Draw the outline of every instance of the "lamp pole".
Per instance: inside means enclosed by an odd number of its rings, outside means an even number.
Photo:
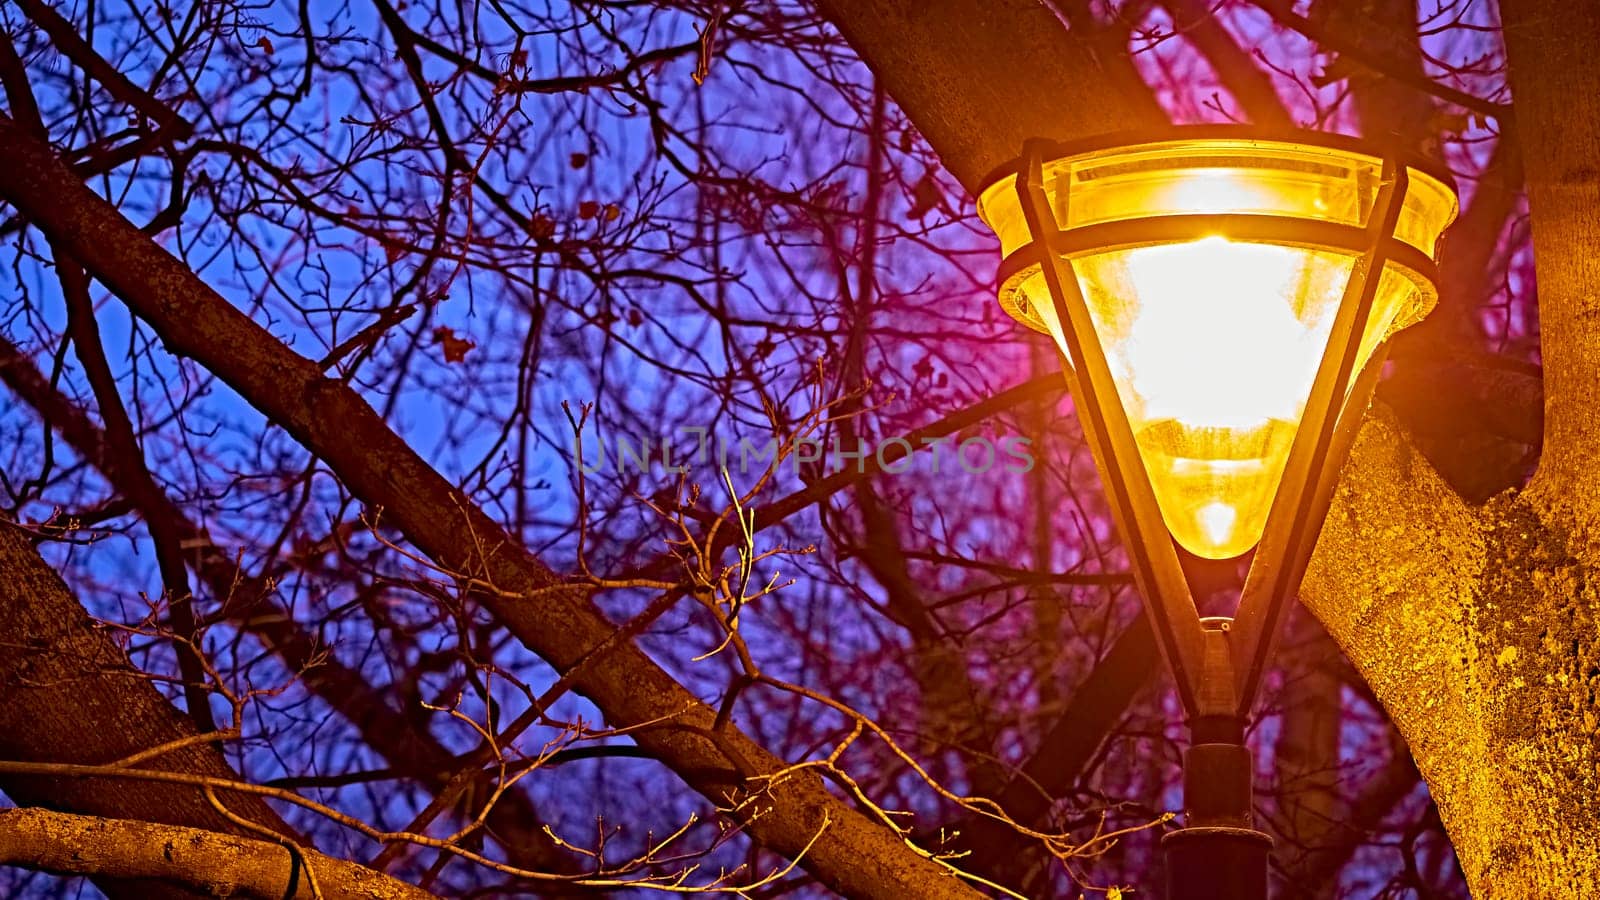
[[[1229,641],[1232,619],[1223,617],[1201,618],[1206,650],[1199,675],[1202,698],[1201,712],[1188,720],[1190,744],[1183,752],[1184,827],[1164,835],[1161,844],[1165,860],[1169,899],[1174,900],[1265,900],[1268,896],[1268,861],[1273,842],[1269,835],[1253,827],[1253,757],[1245,741],[1247,721],[1232,698],[1233,670]]]
[[[1308,223],[1285,215],[1159,215],[1115,223],[1120,247],[1196,240],[1232,228],[1264,240],[1313,247],[1329,245],[1354,258],[1277,485],[1234,617],[1200,618],[1096,326],[1071,260],[1084,252],[1082,232],[1109,233],[1107,225],[1090,225],[1068,235],[1056,213],[1069,208],[1071,177],[1058,176],[1047,195],[1043,162],[1058,146],[1030,140],[1015,168],[1015,197],[1031,239],[1021,262],[1038,267],[1048,295],[1047,324],[1067,357],[1063,370],[1148,616],[1184,707],[1190,741],[1183,758],[1184,825],[1162,838],[1170,900],[1267,900],[1271,837],[1253,826],[1253,758],[1245,742],[1249,716],[1264,674],[1274,636],[1304,573],[1342,465],[1382,367],[1383,347],[1362,349],[1382,275],[1395,257],[1432,285],[1432,258],[1395,238],[1409,187],[1408,165],[1385,156],[1361,224]]]

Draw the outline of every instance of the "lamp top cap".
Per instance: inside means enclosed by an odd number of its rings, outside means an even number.
[[[1176,150],[1188,145],[1230,144],[1242,152],[1254,147],[1265,152],[1299,149],[1365,157],[1376,163],[1390,159],[1441,184],[1453,195],[1456,191],[1456,183],[1448,168],[1441,162],[1411,150],[1386,146],[1378,142],[1337,133],[1295,128],[1272,128],[1250,125],[1205,124],[1201,125],[1171,125],[1154,129],[1112,132],[1064,141],[1042,140],[1045,161],[1094,156],[1118,152],[1169,147]],[[1025,157],[1020,155],[991,170],[981,182],[977,193],[981,195],[994,185],[1019,173]]]

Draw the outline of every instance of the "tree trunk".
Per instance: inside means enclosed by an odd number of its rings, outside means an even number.
[[[1472,652],[1480,681],[1473,693],[1488,753],[1474,761],[1471,791],[1437,799],[1475,894],[1481,898],[1537,896],[1600,897],[1600,631],[1596,617],[1600,599],[1592,574],[1600,564],[1600,484],[1600,363],[1600,97],[1600,5],[1542,0],[1503,0],[1502,16],[1532,224],[1545,380],[1544,450],[1535,479],[1521,496],[1498,498],[1485,509],[1486,565],[1472,618]]]

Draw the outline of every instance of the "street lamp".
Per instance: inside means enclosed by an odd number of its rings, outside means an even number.
[[[1386,337],[1424,317],[1437,300],[1434,244],[1458,211],[1452,179],[1438,166],[1373,150],[1336,135],[1206,126],[1078,144],[1029,141],[1022,156],[989,177],[978,210],[1002,242],[999,301],[1013,317],[1052,336],[1063,353],[1068,386],[1163,655],[1174,675],[1192,741],[1184,756],[1185,826],[1164,837],[1170,898],[1265,899],[1270,838],[1252,826],[1252,759],[1244,743],[1246,724],[1278,622],[1305,569],[1341,467],[1380,372]],[[1199,617],[1175,545],[1201,557],[1225,560],[1255,549],[1234,618]]]

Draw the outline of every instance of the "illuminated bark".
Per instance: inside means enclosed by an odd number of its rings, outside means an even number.
[[[157,884],[190,887],[196,896],[270,898],[359,898],[363,900],[428,900],[435,895],[359,865],[311,851],[299,851],[298,859],[285,846],[260,839],[238,837],[205,830],[137,821],[68,815],[37,809],[14,809],[0,812],[0,863],[62,874],[140,880],[144,897],[151,897]]]

